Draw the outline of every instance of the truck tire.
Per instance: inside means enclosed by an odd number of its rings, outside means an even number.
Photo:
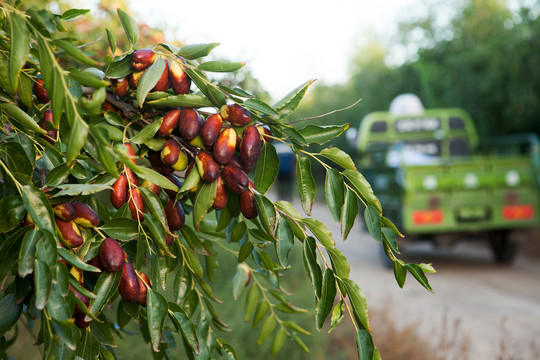
[[[508,231],[501,230],[503,231],[497,231],[489,234],[489,241],[495,261],[501,264],[510,264],[514,259],[517,253],[518,247],[518,243],[510,239]]]

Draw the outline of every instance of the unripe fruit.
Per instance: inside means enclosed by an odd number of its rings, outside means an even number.
[[[162,149],[161,148],[160,156],[163,164],[170,166],[176,163],[178,160],[181,149],[178,143],[173,139],[169,139],[164,145]]]
[[[178,156],[178,160],[173,164],[171,166],[174,170],[178,171],[182,171],[186,169],[189,161],[188,155],[186,154],[184,150],[180,149]]]
[[[146,68],[150,65],[155,61],[157,57],[154,52],[150,49],[141,49],[136,51],[132,54],[132,58],[131,67],[136,71],[140,71]]]
[[[271,143],[275,140],[272,138],[273,134],[269,126],[267,125],[257,124],[257,129],[265,142],[270,143]]]
[[[144,180],[142,184],[141,183],[141,187],[143,187],[149,190],[159,197],[159,196],[161,192],[161,188],[159,185],[155,184],[148,180]]]
[[[181,111],[178,125],[180,134],[186,141],[190,141],[194,139],[199,134],[201,126],[201,121],[202,119],[197,110],[190,108]]]
[[[88,205],[84,203],[73,201],[72,205],[75,211],[75,216],[74,221],[79,225],[86,227],[95,227],[99,225],[100,221],[99,215]]]
[[[70,221],[74,219],[75,217],[75,210],[71,202],[65,202],[53,206],[53,211],[56,216],[65,221]]]
[[[140,288],[138,278],[132,264],[128,262],[125,262],[122,269],[122,273],[119,286],[119,292],[122,298],[126,301],[130,302],[134,302],[138,300],[140,292]]]
[[[86,320],[86,315],[83,313],[76,313],[74,316],[74,322],[77,327],[81,329],[85,329],[86,328],[90,325],[91,321],[91,319],[87,321]]]
[[[195,137],[195,138],[188,142],[191,146],[199,148],[204,150],[205,148],[204,143],[203,145],[202,140],[200,134]]]
[[[145,70],[141,70],[143,71],[135,71],[128,75],[128,82],[131,88],[136,89],[137,89],[138,85],[139,82]]]
[[[229,190],[233,191],[234,193],[241,194],[247,190],[249,185],[249,180],[245,172],[238,168],[234,166],[230,165],[226,165],[223,170],[222,173],[223,178]]]
[[[171,87],[175,94],[188,94],[190,90],[191,80],[188,76],[183,69],[185,62],[181,57],[179,57],[173,60],[172,60],[169,66],[169,78]]]
[[[100,262],[103,268],[104,269],[110,272],[116,272],[122,269],[125,262],[125,256],[123,250],[116,240],[110,238],[106,238],[101,244],[100,248],[99,257]]]
[[[171,134],[178,125],[179,119],[181,113],[181,109],[174,109],[169,111],[164,115],[162,123],[157,133],[158,136],[165,137]]]
[[[112,83],[113,92],[114,92],[117,97],[121,99],[126,97],[128,94],[130,86],[127,78],[123,78],[119,79],[112,79],[111,83]]]
[[[127,177],[122,173],[112,187],[114,189],[111,191],[110,196],[111,202],[116,209],[118,209],[126,203],[128,199],[128,184]]]
[[[144,220],[144,204],[141,197],[140,192],[138,188],[133,188],[129,190],[130,195],[129,198],[129,206],[133,220],[137,220],[141,222]]]
[[[239,152],[242,163],[248,167],[252,167],[257,161],[260,155],[261,149],[262,144],[259,132],[256,127],[252,125],[246,128],[243,134]]]
[[[161,159],[160,152],[158,151],[153,151],[153,150],[148,152],[148,160],[149,160],[152,167],[153,168],[157,171],[163,174],[169,174],[175,171],[171,167],[164,164],[163,163]]]
[[[174,174],[166,174],[165,177],[180,189],[183,184],[182,183]],[[177,191],[172,190],[168,189],[164,189],[166,193],[171,199],[175,199],[177,194]]]
[[[217,139],[213,149],[213,154],[216,161],[223,165],[227,164],[232,158],[235,152],[236,148],[236,141],[237,135],[233,128],[228,128],[223,130]]]
[[[185,222],[185,214],[182,206],[179,202],[172,199],[169,199],[168,203],[165,209],[165,212],[169,228],[171,231],[175,231],[180,230],[184,226]]]
[[[43,86],[44,82],[41,78],[36,78],[34,84],[34,90],[36,97],[40,103],[48,103],[50,100],[49,96],[46,90]]]
[[[214,182],[217,178],[219,174],[219,170],[220,170],[219,166],[210,153],[206,152],[199,152],[195,160],[197,167],[197,169],[203,181],[210,183]]]
[[[219,175],[217,181],[216,198],[215,196],[214,202],[212,206],[215,210],[222,210],[226,206],[228,199],[228,193],[225,184],[221,175]]]
[[[151,287],[150,281],[149,280],[146,274],[141,272],[142,273],[139,273],[138,279],[140,291],[137,301],[141,306],[146,307],[147,291],[147,286]]]
[[[220,133],[223,121],[222,117],[218,114],[211,114],[202,125],[200,132],[202,142],[206,147],[210,147],[214,144],[218,137]]]
[[[159,91],[163,92],[168,90],[169,86],[169,68],[168,61],[164,59],[165,66],[164,70],[160,78],[154,87],[151,91]]]
[[[258,213],[255,199],[254,195],[250,190],[246,190],[239,196],[240,209],[245,218],[250,219],[257,217]]]
[[[68,287],[69,291],[72,291],[75,296],[88,308],[89,306],[89,302],[88,298],[81,294],[74,288],[70,285]],[[74,312],[74,314],[78,314],[83,313],[82,308],[81,310],[77,303],[75,303]]]
[[[56,224],[58,228],[61,235],[61,239],[66,246],[73,248],[80,246],[84,243],[84,239],[81,235],[80,231],[75,222],[71,221],[64,221],[58,218],[54,218]]]
[[[47,110],[43,113],[43,117],[40,123],[40,127],[47,131],[46,132],[43,136],[44,139],[52,145],[56,142],[57,138],[57,134],[58,132],[54,130],[46,130],[46,126],[47,122],[53,124],[53,114],[51,110]]]
[[[241,127],[248,125],[251,121],[251,116],[250,112],[245,109],[237,104],[231,105],[223,105],[220,110],[220,113],[223,119],[229,121],[232,125],[236,126]]]

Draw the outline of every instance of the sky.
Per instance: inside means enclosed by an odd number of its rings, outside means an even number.
[[[411,12],[412,6],[419,0],[325,0],[276,0],[264,2],[243,0],[203,0],[199,1],[131,0],[130,7],[138,21],[164,30],[168,40],[176,39],[186,43],[202,43],[217,42],[221,44],[213,52],[217,57],[233,61],[245,61],[247,67],[276,101],[297,86],[312,78],[328,84],[341,83],[347,80],[351,58],[370,33],[388,34],[394,31],[396,20]]]

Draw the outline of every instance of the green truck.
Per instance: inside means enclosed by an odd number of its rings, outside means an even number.
[[[371,184],[385,211],[385,215],[397,224],[405,235],[405,241],[429,240],[437,244],[454,242],[458,240],[487,239],[497,262],[511,262],[517,251],[518,243],[514,234],[525,229],[540,226],[540,143],[536,134],[525,134],[502,136],[479,141],[474,123],[468,114],[462,109],[421,109],[416,111],[401,113],[395,111],[370,113],[362,120],[358,135],[359,167]]]

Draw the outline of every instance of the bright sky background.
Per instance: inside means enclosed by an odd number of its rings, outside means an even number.
[[[176,39],[188,43],[221,42],[220,46],[213,51],[217,56],[233,61],[243,61],[274,99],[280,98],[297,86],[310,79],[318,79],[328,84],[343,82],[347,79],[350,59],[370,32],[387,34],[394,30],[396,21],[411,12],[413,4],[418,4],[419,0],[336,0],[332,1],[310,0],[277,0],[261,2],[251,0],[192,0],[188,1],[144,0],[132,0],[130,6],[137,20],[165,30],[168,40]]]

